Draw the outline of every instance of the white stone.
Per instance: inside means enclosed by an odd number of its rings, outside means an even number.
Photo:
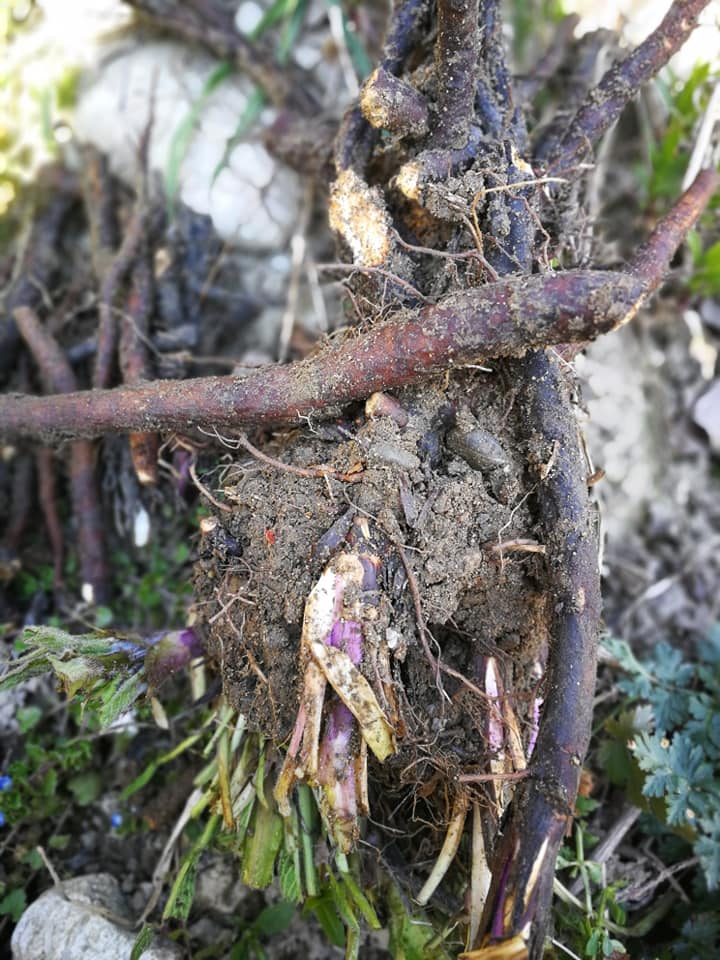
[[[116,879],[108,874],[92,874],[63,882],[64,898],[56,888],[47,891],[26,909],[14,930],[11,943],[13,960],[125,960],[129,960],[136,934],[95,911],[99,908],[123,920],[130,919],[128,909]],[[156,937],[143,955],[143,960],[180,960],[182,954],[179,948]]]
[[[151,528],[150,521],[150,517],[147,511],[144,507],[140,506],[134,517],[133,534],[133,538],[135,546],[140,548],[146,546],[149,541]]]
[[[275,165],[273,160],[261,144],[247,142],[238,144],[232,152],[229,162],[231,168],[238,176],[246,179],[259,189],[265,187],[272,181],[275,170]]]
[[[260,5],[250,0],[239,5],[235,18],[235,25],[237,30],[242,33],[248,35],[252,33],[259,23],[263,15],[263,10]]]
[[[93,143],[110,156],[114,172],[131,185],[137,180],[138,148],[153,103],[153,125],[150,133],[149,166],[163,178],[167,176],[172,148],[178,132],[202,95],[203,102],[181,163],[178,177],[180,199],[199,213],[209,214],[220,236],[266,251],[286,245],[299,215],[301,192],[297,175],[285,168],[281,172],[263,146],[257,142],[243,142],[235,147],[224,169],[213,179],[255,86],[244,77],[232,75],[223,80],[210,94],[205,94],[207,80],[218,65],[212,58],[173,42],[157,42],[116,48],[80,95],[74,128],[80,141]],[[265,109],[262,122],[272,122],[276,113]]]

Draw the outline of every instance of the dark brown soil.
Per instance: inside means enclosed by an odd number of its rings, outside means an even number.
[[[219,484],[233,512],[216,512],[217,526],[205,536],[195,572],[196,622],[206,633],[210,651],[221,666],[224,691],[230,703],[246,716],[249,727],[281,743],[288,738],[297,712],[301,682],[299,644],[305,600],[330,556],[314,545],[343,516],[348,527],[353,516],[367,518],[375,551],[382,557],[381,602],[372,637],[391,651],[392,680],[405,730],[389,769],[402,770],[421,753],[432,751],[432,765],[451,777],[483,761],[487,716],[482,693],[482,656],[496,656],[504,684],[521,722],[527,719],[535,664],[546,656],[547,622],[542,555],[498,547],[511,540],[537,540],[527,449],[518,441],[520,409],[499,368],[494,372],[466,371],[396,395],[410,419],[402,428],[388,416],[369,418],[363,414],[346,423],[307,429],[277,439],[264,450],[296,466],[322,464],[341,474],[362,468],[360,483],[300,477],[259,463],[245,455],[225,471]],[[419,641],[415,606],[399,544],[416,583],[434,655],[468,681],[434,670]],[[363,668],[372,686],[378,687],[367,656]],[[352,549],[344,539],[336,549]]]

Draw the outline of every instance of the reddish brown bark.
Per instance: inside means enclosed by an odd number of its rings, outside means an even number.
[[[588,341],[631,318],[648,295],[660,282],[670,257],[706,205],[720,181],[718,173],[704,170],[668,215],[658,225],[631,265],[631,272],[569,271],[561,274],[528,277],[469,290],[424,308],[411,317],[378,324],[365,333],[328,346],[312,358],[282,367],[269,367],[246,379],[224,377],[142,384],[108,391],[89,391],[48,398],[7,395],[0,398],[0,435],[9,438],[25,437],[50,442],[113,432],[174,430],[184,432],[196,427],[231,431],[242,426],[298,422],[302,417],[331,415],[338,405],[369,396],[374,391],[401,386],[449,367],[502,356],[520,356],[529,349],[555,344]]]
[[[459,294],[436,306],[428,306],[409,319],[380,323],[361,336],[350,337],[303,362],[263,369],[249,378],[217,377],[143,384],[106,391],[89,391],[50,398],[6,395],[0,398],[0,434],[8,438],[23,436],[47,441],[139,430],[188,430],[199,427],[227,430],[247,425],[267,425],[294,422],[309,415],[329,415],[340,404],[364,398],[376,390],[401,386],[450,367],[493,357],[520,355],[529,347],[591,339],[619,324],[649,289],[643,282],[621,273],[583,271],[498,283]]]
[[[76,440],[70,446],[70,488],[73,511],[77,529],[83,597],[94,604],[104,602],[109,598],[109,572],[104,544],[102,519],[95,477],[95,456],[93,445],[84,440]],[[76,384],[73,372],[61,349],[30,308],[20,307],[13,313],[19,332],[37,364],[47,391],[61,392],[76,390]],[[46,398],[55,403],[57,396]]]
[[[47,448],[40,448],[36,454],[36,460],[38,479],[38,498],[52,552],[55,590],[61,589],[63,581],[64,540],[57,505],[55,467],[53,451]]]
[[[130,290],[121,322],[119,353],[124,384],[135,384],[150,381],[153,375],[150,351],[150,320],[153,302],[153,277],[147,253],[143,252],[133,269]],[[158,454],[161,442],[157,433],[145,431],[131,433],[129,439],[131,458],[138,481],[143,485],[156,483],[158,479]]]

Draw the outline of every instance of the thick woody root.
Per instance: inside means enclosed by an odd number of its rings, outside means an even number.
[[[54,582],[54,587],[57,592],[63,587],[64,541],[61,522],[58,510],[57,501],[55,465],[53,451],[47,448],[40,448],[36,454],[36,460],[38,479],[38,499],[51,547],[53,560]]]
[[[661,281],[670,257],[706,206],[720,182],[717,172],[704,170],[667,216],[662,219],[627,272],[575,271],[497,283],[459,293],[404,318],[377,324],[368,332],[325,348],[312,358],[282,367],[267,368],[246,379],[212,378],[157,383],[44,398],[7,395],[0,398],[0,436],[10,439],[22,437],[50,442],[81,437],[89,438],[112,432],[206,429],[232,430],[245,425],[274,425],[299,421],[309,416],[333,416],[339,405],[368,396],[375,391],[406,385],[448,368],[499,356],[518,356],[531,349],[549,345],[590,340],[630,320]]]
[[[149,207],[140,197],[126,229],[121,246],[112,259],[102,279],[98,307],[99,315],[98,338],[93,377],[93,387],[98,388],[107,388],[113,382],[119,339],[119,327],[117,301],[123,283],[132,270],[146,237],[149,223]]]
[[[90,244],[94,272],[100,283],[108,270],[117,247],[119,229],[117,221],[116,202],[116,185],[110,173],[107,158],[94,147],[88,146],[83,149],[82,187],[85,211],[90,232]]]
[[[527,403],[538,476],[537,500],[546,545],[553,602],[552,639],[544,681],[544,701],[538,735],[527,777],[518,785],[509,818],[492,858],[492,881],[479,933],[479,944],[465,955],[473,960],[494,956],[541,956],[551,901],[555,859],[571,816],[589,738],[596,665],[596,649],[600,610],[600,590],[595,509],[587,495],[586,466],[578,425],[570,410],[569,389],[558,362],[541,353],[534,353],[521,362],[528,392]]]
[[[437,148],[461,148],[467,140],[477,84],[479,31],[478,0],[438,0],[437,15],[437,34],[435,58],[437,81],[437,108],[438,114],[431,137],[431,146]]]
[[[84,440],[75,440],[70,447],[70,489],[73,512],[77,531],[83,599],[90,603],[106,603],[110,593],[110,578],[104,542],[102,518],[95,474],[95,451],[92,444]],[[29,307],[18,307],[14,315],[19,331],[39,370],[46,391],[54,394],[74,390],[76,386],[75,377],[68,361],[52,336],[42,325],[34,312]],[[46,488],[44,500],[46,518],[56,552],[59,546],[51,504],[52,492]]]
[[[588,340],[619,325],[643,298],[645,284],[621,273],[570,272],[556,276],[532,277],[522,283],[500,283],[454,296],[449,304],[426,307],[413,318],[377,324],[365,334],[328,347],[311,359],[281,367],[268,368],[242,381],[228,376],[164,382],[67,395],[49,400],[8,395],[0,399],[0,434],[8,438],[22,436],[51,442],[72,437],[141,430],[187,430],[193,427],[229,431],[244,425],[273,425],[299,421],[301,417],[332,415],[340,404],[365,397],[377,390],[402,386],[445,369],[494,357],[519,355],[530,346]]]
[[[15,553],[21,540],[29,519],[32,506],[33,460],[31,455],[25,452],[19,452],[14,458],[10,500],[9,521],[4,533],[4,545],[11,554]]]

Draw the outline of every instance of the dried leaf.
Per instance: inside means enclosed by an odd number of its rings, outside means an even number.
[[[349,656],[337,649],[314,641],[311,646],[311,652],[331,686],[355,717],[359,724],[362,736],[376,757],[381,761],[397,751],[394,731],[381,708],[367,680],[353,664]]]

